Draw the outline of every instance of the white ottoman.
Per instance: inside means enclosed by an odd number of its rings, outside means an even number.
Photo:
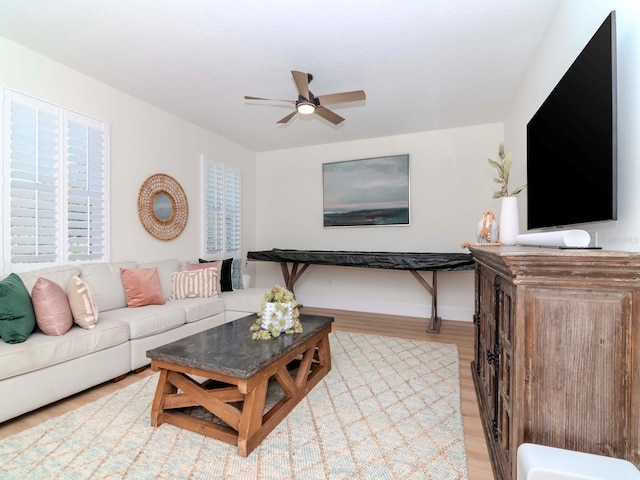
[[[640,471],[631,463],[625,460],[585,453],[527,443],[518,446],[517,457],[517,480],[640,480]]]

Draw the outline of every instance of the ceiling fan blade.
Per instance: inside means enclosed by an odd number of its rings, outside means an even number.
[[[293,104],[295,104],[295,101],[291,100],[279,99],[271,99],[258,97],[248,96],[244,96],[245,101],[246,100],[251,100],[270,101],[285,102]]]
[[[340,123],[346,119],[340,116],[328,109],[322,106],[318,106],[315,111],[316,114],[332,123],[336,125]]]
[[[319,101],[321,105],[328,105],[332,104],[343,103],[365,100],[366,98],[365,92],[362,90],[355,91],[346,92],[323,95],[319,95],[316,97]]]
[[[308,74],[303,72],[297,71],[291,71],[293,77],[300,96],[301,96],[305,99],[309,100],[309,79]]]
[[[277,122],[278,123],[284,124],[291,120],[297,113],[297,110],[294,110],[294,111]]]

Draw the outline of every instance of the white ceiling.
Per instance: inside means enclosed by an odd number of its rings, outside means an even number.
[[[14,41],[255,151],[297,147],[503,121],[504,114],[540,42],[558,0],[193,0],[0,0],[0,35]],[[275,124],[294,108],[286,103],[247,102],[243,95],[280,99],[298,99],[290,70],[309,72],[315,77],[309,88],[317,95],[363,89],[367,100],[329,107],[347,120],[336,126],[315,115],[304,117],[298,115],[286,125]]]

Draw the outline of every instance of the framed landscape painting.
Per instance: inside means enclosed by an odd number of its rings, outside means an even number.
[[[409,154],[338,162],[323,164],[323,211],[324,227],[369,226],[410,225],[410,207]]]

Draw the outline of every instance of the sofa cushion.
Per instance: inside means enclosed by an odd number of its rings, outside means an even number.
[[[102,320],[93,330],[88,330],[74,326],[64,336],[49,336],[37,331],[30,336],[27,342],[18,345],[0,344],[0,379],[7,378],[26,373],[81,357],[128,341],[129,333],[127,325],[114,319]],[[33,385],[34,394],[37,394],[38,385]],[[64,381],[63,377],[60,381]]]
[[[175,259],[170,260],[146,263],[139,264],[138,266],[142,268],[157,268],[159,278],[165,300],[170,299],[172,292],[172,282],[171,275],[175,272],[182,270],[182,261]]]
[[[31,292],[36,281],[41,277],[54,281],[64,289],[66,289],[67,283],[72,276],[79,275],[80,270],[77,266],[65,265],[60,266],[48,267],[26,272],[18,273],[28,291]]]
[[[80,267],[80,276],[89,286],[94,295],[96,304],[99,311],[102,312],[114,309],[123,308],[127,306],[125,294],[120,273],[120,268],[133,268],[137,267],[137,263],[133,262],[126,262],[122,263],[98,263],[82,264]]]
[[[173,329],[185,324],[186,320],[186,313],[184,309],[177,305],[173,305],[173,302],[169,302],[164,305],[149,305],[137,308],[126,308],[100,312],[101,318],[100,323],[105,319],[113,319],[126,323],[129,328],[129,338],[133,339],[145,337]]]
[[[165,302],[158,274],[157,267],[151,268],[121,268],[120,271],[127,304],[128,307],[139,307],[147,305],[163,305]]]
[[[89,286],[79,276],[74,276],[68,281],[66,292],[73,318],[76,324],[83,328],[90,329],[94,328],[98,320],[99,315],[94,296]]]
[[[265,293],[267,293],[269,289],[254,287],[228,292],[223,292],[220,296],[225,300],[226,306],[226,311],[237,311],[251,313],[256,313],[260,310]]]
[[[219,297],[212,297],[208,298],[191,298],[175,300],[170,300],[170,304],[184,309],[186,316],[186,323],[192,323],[225,312],[225,300]]]
[[[0,336],[5,343],[20,343],[25,341],[34,330],[36,323],[30,295],[21,278],[16,273],[11,273],[7,277],[0,281]]]
[[[40,277],[35,283],[32,290],[31,297],[37,325],[42,332],[47,335],[64,335],[73,325],[73,319],[67,295],[60,285],[44,277]]]
[[[213,297],[218,296],[218,290],[217,269],[213,268],[204,268],[206,269],[187,270],[172,273],[172,278],[173,288],[172,299],[199,298]]]

